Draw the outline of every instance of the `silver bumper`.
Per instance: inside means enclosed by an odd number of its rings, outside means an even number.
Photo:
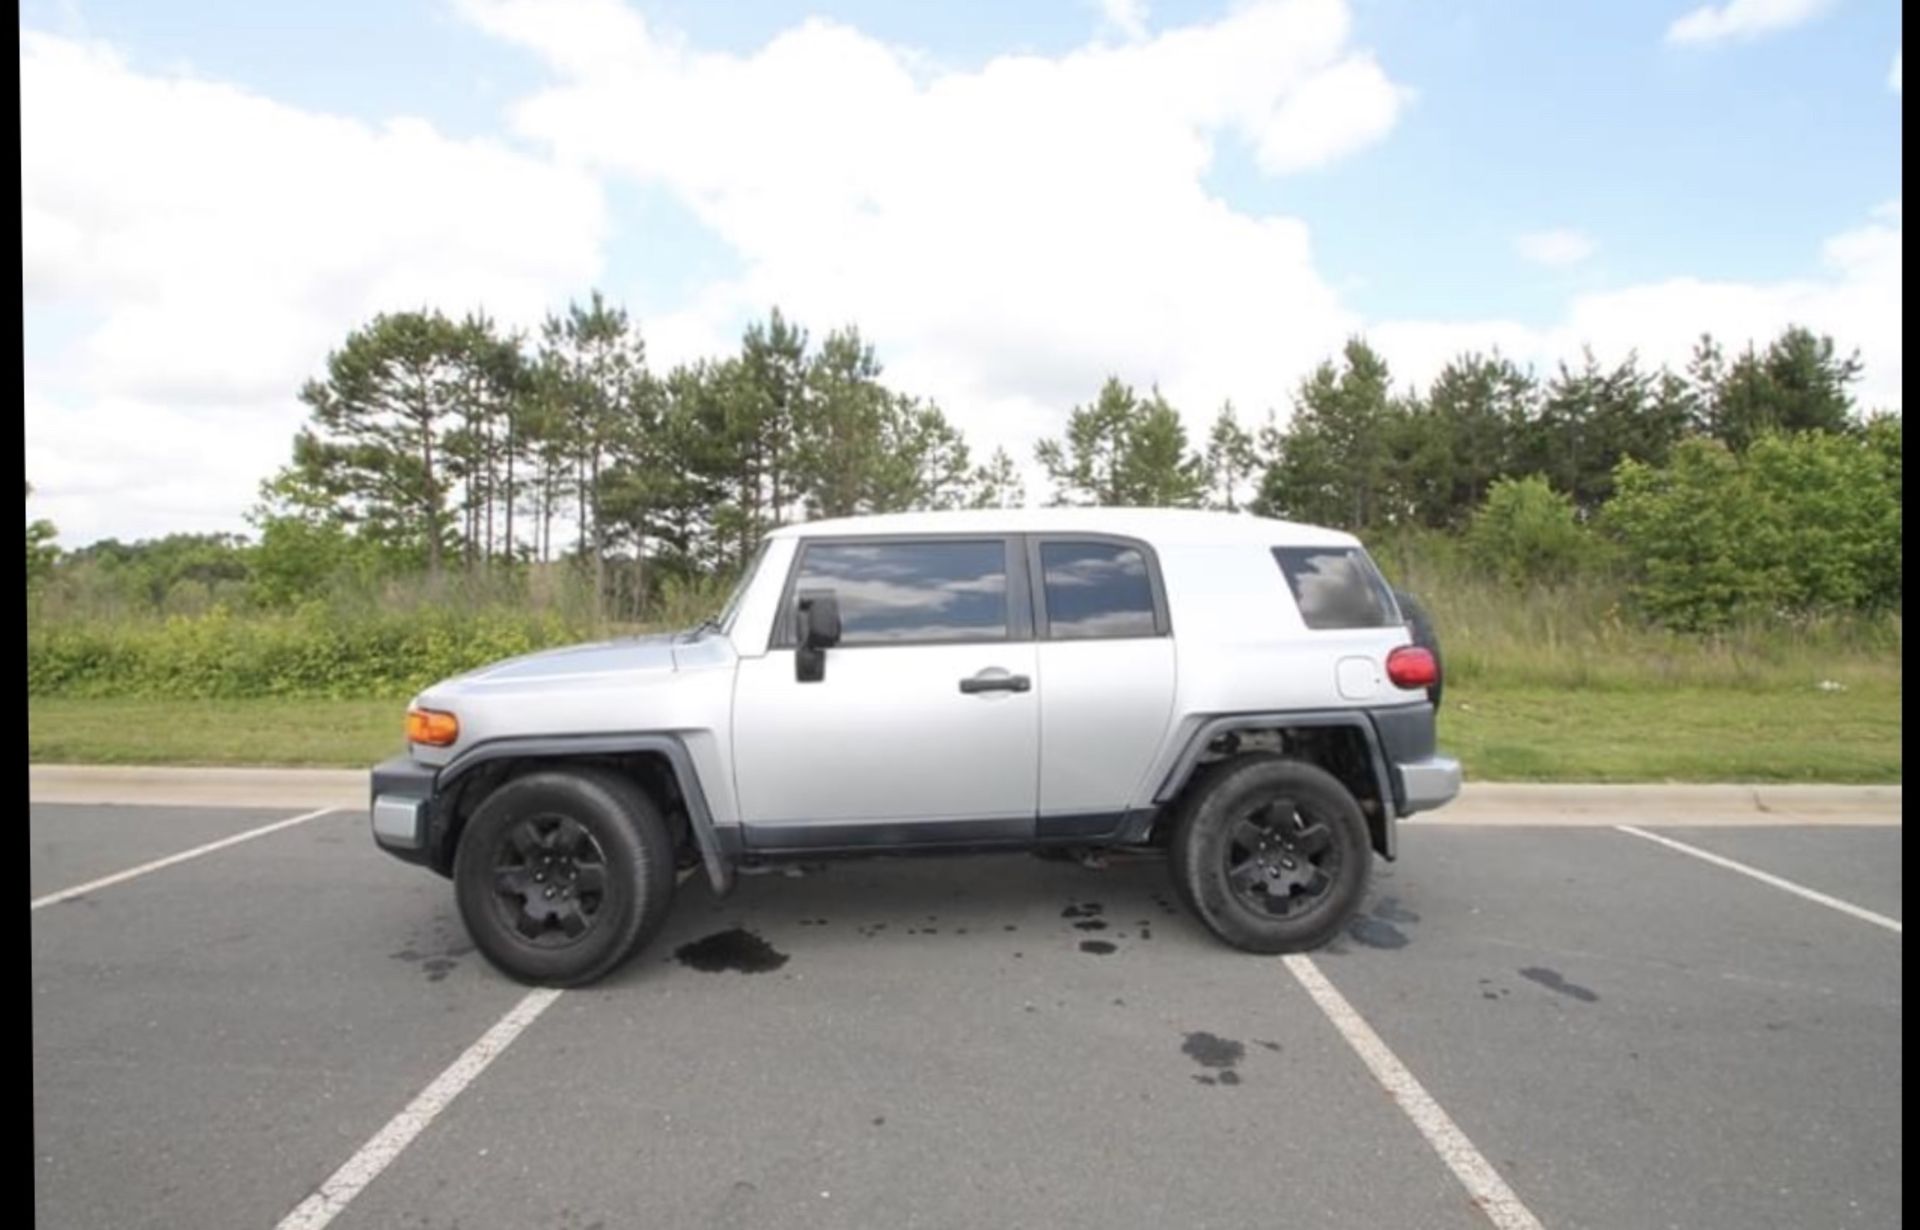
[[[377,794],[373,800],[371,808],[371,823],[374,840],[382,847],[393,850],[416,851],[425,848],[426,801],[421,799]]]
[[[1459,793],[1462,782],[1462,770],[1457,758],[1436,756],[1398,766],[1405,793],[1405,803],[1401,813],[1408,814],[1438,808],[1453,800]]]

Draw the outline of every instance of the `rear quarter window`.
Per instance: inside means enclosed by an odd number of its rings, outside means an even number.
[[[1383,577],[1363,550],[1349,547],[1274,547],[1272,553],[1284,575],[1307,627],[1316,630],[1369,628],[1398,626],[1401,622],[1397,606]]]

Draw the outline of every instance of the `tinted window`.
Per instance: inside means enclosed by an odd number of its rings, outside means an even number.
[[[1140,549],[1110,543],[1045,543],[1040,547],[1049,635],[1056,639],[1145,637],[1156,635],[1153,596],[1147,565]]]
[[[1395,626],[1399,623],[1395,605],[1383,579],[1364,552],[1353,548],[1274,548],[1272,553],[1281,566],[1307,626],[1312,629],[1335,629]]]
[[[830,588],[836,592],[841,617],[843,646],[894,642],[1004,639],[1007,635],[1007,585],[1004,544],[989,541],[870,544],[819,544],[807,546],[795,590]]]

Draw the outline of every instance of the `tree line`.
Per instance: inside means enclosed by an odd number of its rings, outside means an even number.
[[[654,373],[628,313],[596,294],[547,320],[533,339],[504,334],[481,314],[456,321],[432,310],[380,316],[352,332],[300,394],[311,420],[294,440],[292,462],[266,484],[256,518],[269,568],[284,556],[295,583],[358,549],[433,572],[568,558],[593,575],[595,592],[634,602],[655,578],[724,573],[739,566],[765,530],[791,520],[890,510],[1018,503],[1023,497],[1014,463],[1002,450],[977,465],[966,442],[937,405],[887,387],[872,347],[850,326],[818,341],[777,311],[746,329],[738,353]]]
[[[852,325],[815,337],[777,310],[746,327],[736,352],[654,372],[638,326],[597,291],[523,336],[476,312],[458,320],[431,309],[380,315],[350,332],[299,394],[309,413],[286,466],[263,484],[249,568],[251,591],[268,606],[300,602],[346,575],[503,571],[534,562],[569,561],[588,582],[597,610],[639,617],[662,587],[731,574],[765,531],[790,520],[923,508],[1015,506],[1028,501],[1017,464],[1003,448],[981,459],[938,404],[889,386],[872,347]],[[1898,416],[1863,416],[1851,395],[1862,364],[1828,338],[1791,326],[1768,344],[1731,352],[1702,335],[1683,371],[1645,367],[1635,355],[1604,365],[1590,353],[1543,376],[1497,353],[1462,353],[1422,388],[1396,384],[1385,358],[1357,337],[1291,389],[1291,416],[1246,422],[1231,403],[1219,407],[1203,440],[1190,439],[1182,413],[1156,387],[1140,391],[1112,377],[1034,452],[1052,504],[1217,507],[1336,526],[1366,535],[1407,530],[1467,531],[1484,518],[1496,489],[1526,480],[1561,506],[1573,526],[1597,525],[1623,478],[1636,485],[1635,526],[1659,524],[1643,500],[1684,449],[1706,446],[1742,458],[1761,440],[1804,434],[1898,442]],[[45,522],[29,529],[29,581],[51,568]],[[169,550],[205,569],[220,547],[191,540]],[[96,557],[128,549],[112,542],[87,549]]]

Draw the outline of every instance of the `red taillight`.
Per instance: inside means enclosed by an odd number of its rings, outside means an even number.
[[[1438,663],[1430,650],[1420,646],[1405,646],[1391,651],[1386,661],[1386,672],[1390,681],[1399,688],[1412,690],[1428,688],[1438,681],[1439,675]]]

